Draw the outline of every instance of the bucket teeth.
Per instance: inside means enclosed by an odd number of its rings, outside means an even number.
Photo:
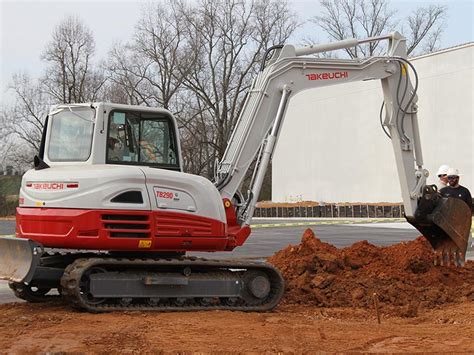
[[[451,250],[453,249],[444,249],[439,251],[435,251],[433,261],[434,266],[448,266],[463,267],[465,263],[463,252],[459,249]]]
[[[444,248],[440,253],[440,266],[449,266],[449,254]]]
[[[458,249],[456,252],[456,266],[461,267],[463,267],[465,264],[465,259],[463,253]]]
[[[441,266],[448,266],[449,264],[449,254],[445,251],[447,250],[442,250],[441,255]]]
[[[442,259],[439,252],[437,251],[436,250],[434,254],[434,258],[433,260],[434,266],[442,265]]]

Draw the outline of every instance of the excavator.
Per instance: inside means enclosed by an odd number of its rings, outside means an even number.
[[[425,184],[429,173],[424,169],[417,116],[417,98],[418,78],[414,67],[407,59],[406,40],[400,33],[395,33],[361,40],[351,39],[297,48],[290,44],[272,46],[264,54],[259,73],[254,79],[222,159],[217,164],[214,181],[184,172],[177,123],[171,113],[165,109],[107,103],[63,104],[52,107],[45,122],[39,152],[34,161],[34,167],[23,175],[16,217],[16,236],[0,238],[0,279],[7,280],[17,297],[33,302],[48,300],[56,291],[72,306],[92,312],[123,310],[147,310],[178,311],[220,309],[250,311],[266,311],[275,308],[284,293],[284,281],[278,270],[264,262],[237,260],[216,260],[186,256],[187,252],[206,252],[229,251],[244,244],[251,232],[250,224],[268,166],[275,148],[289,101],[295,95],[304,90],[368,80],[381,80],[384,102],[380,117],[382,126],[392,142],[400,183],[406,219],[426,237],[436,252],[436,264],[463,266],[471,222],[471,210],[459,199],[441,197],[435,186]],[[386,41],[387,54],[359,59],[318,58],[315,54],[353,47],[366,43]],[[254,165],[249,190],[242,194],[243,181]]]

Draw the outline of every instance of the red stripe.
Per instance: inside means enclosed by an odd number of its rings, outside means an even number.
[[[184,213],[164,211],[93,210],[73,209],[40,208],[17,207],[17,237],[35,240],[47,247],[107,250],[152,251],[215,251],[232,250],[236,245],[241,245],[251,230],[239,236],[235,227],[228,233],[226,224],[220,221],[205,217]],[[139,240],[152,240],[151,248],[138,248]],[[130,233],[136,234],[136,238],[130,237]]]

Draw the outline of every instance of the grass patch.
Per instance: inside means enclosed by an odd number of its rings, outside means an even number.
[[[14,175],[16,176],[0,176],[0,195],[8,196],[9,195],[18,195],[20,189],[22,176],[18,176]]]
[[[0,216],[10,216],[15,214],[15,210],[18,205],[18,195],[21,184],[22,176],[0,176]]]

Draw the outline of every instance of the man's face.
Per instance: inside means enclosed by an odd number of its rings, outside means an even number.
[[[116,138],[110,137],[108,139],[108,148],[111,150],[115,150],[116,146],[118,142],[118,140]]]
[[[446,174],[441,174],[443,175],[438,175],[440,182],[441,180],[444,184],[448,184],[448,179]]]
[[[455,175],[449,175],[451,176],[447,176],[447,178],[449,186],[456,187],[459,183],[459,176]]]

